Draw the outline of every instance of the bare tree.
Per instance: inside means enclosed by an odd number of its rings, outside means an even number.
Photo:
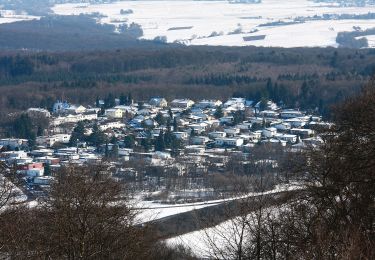
[[[5,253],[17,259],[29,258],[34,259],[134,259],[147,259],[151,257],[150,251],[156,242],[154,234],[144,227],[137,227],[133,221],[135,213],[129,205],[121,185],[111,179],[102,167],[87,168],[83,167],[68,167],[61,170],[58,175],[56,181],[51,187],[50,193],[36,209],[22,208],[8,212],[8,223],[12,216],[16,222],[10,223],[3,228],[9,233],[4,235]]]

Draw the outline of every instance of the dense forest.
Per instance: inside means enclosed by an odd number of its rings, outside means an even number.
[[[25,21],[0,25],[0,50],[28,50],[39,51],[43,50],[52,51],[56,51],[85,50],[127,48],[132,47],[147,48],[164,45],[166,45],[160,42],[146,41],[138,40],[143,34],[142,28],[137,24],[132,23],[123,25],[116,30],[116,26],[107,24],[106,25],[98,24],[96,20],[100,14],[93,14],[89,15],[69,16],[59,16],[53,15],[44,17],[39,20]]]
[[[304,109],[317,109],[324,114],[330,105],[358,91],[375,71],[375,50],[365,50],[304,48],[290,49],[244,47],[240,48],[214,47],[166,47],[147,50],[143,49],[125,49],[113,51],[107,51],[51,53],[44,52],[4,53],[0,56],[0,86],[2,94],[0,98],[0,110],[3,114],[31,107],[42,107],[50,109],[55,99],[66,99],[73,103],[81,103],[85,105],[94,105],[97,98],[104,98],[110,93],[118,97],[122,94],[131,93],[136,100],[146,100],[153,96],[163,96],[167,98],[184,97],[195,99],[210,98],[227,98],[233,96],[240,96],[252,99],[270,98],[287,106],[299,106]]]

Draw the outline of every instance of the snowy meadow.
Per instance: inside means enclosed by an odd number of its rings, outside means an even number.
[[[327,20],[315,18],[327,15],[362,15],[375,12],[375,6],[353,7],[341,7],[335,4],[317,3],[306,0],[289,0],[284,2],[277,0],[264,0],[259,4],[231,3],[227,1],[198,1],[184,0],[142,1],[124,1],[107,4],[92,5],[88,4],[67,4],[57,5],[52,9],[56,14],[65,15],[72,15],[98,13],[102,15],[97,22],[119,25],[123,23],[136,23],[141,25],[144,33],[142,38],[151,40],[156,38],[165,39],[169,42],[177,42],[189,45],[210,45],[243,46],[249,45],[260,46],[291,47],[316,47],[337,46],[336,39],[338,32],[369,29],[375,27],[375,20],[365,19],[342,19],[336,18]],[[373,37],[369,36],[369,47],[375,47]],[[296,22],[296,18],[302,18],[304,22]]]

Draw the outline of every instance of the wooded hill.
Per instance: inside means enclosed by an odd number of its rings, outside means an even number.
[[[163,96],[169,99],[180,97],[196,99],[211,98],[227,98],[233,96],[240,96],[255,100],[263,98],[270,98],[277,102],[282,102],[287,106],[299,106],[304,109],[317,109],[319,113],[327,114],[327,108],[332,104],[358,91],[370,78],[375,70],[375,50],[368,49],[364,50],[305,48],[290,49],[245,47],[238,48],[222,47],[168,47],[163,48],[139,49],[135,48],[110,51],[51,53],[30,52],[16,53],[1,53],[0,58],[0,110],[3,114],[30,107],[44,107],[50,109],[55,99],[66,99],[73,103],[80,103],[86,105],[94,105],[96,98],[104,98],[110,94],[117,96],[130,93],[137,100],[146,100],[154,96]]]

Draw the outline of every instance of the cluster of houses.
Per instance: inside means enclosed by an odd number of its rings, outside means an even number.
[[[141,161],[146,164],[163,167],[179,165],[180,174],[184,174],[187,162],[197,169],[208,170],[203,166],[206,161],[216,164],[219,168],[224,167],[230,153],[240,154],[246,161],[246,155],[252,153],[253,148],[258,145],[275,145],[289,149],[301,150],[310,145],[319,145],[322,141],[315,131],[319,127],[330,127],[331,123],[323,122],[320,116],[310,115],[296,109],[287,109],[280,107],[272,101],[264,102],[255,102],[241,98],[231,98],[224,102],[217,100],[207,100],[195,101],[188,99],[176,99],[169,102],[164,98],[151,98],[148,102],[130,103],[125,105],[116,99],[116,106],[105,109],[101,107],[89,107],[71,105],[67,102],[56,102],[50,111],[38,108],[31,108],[26,111],[32,117],[43,117],[49,119],[49,126],[41,136],[37,136],[35,147],[29,149],[27,140],[11,138],[5,139],[0,139],[0,160],[17,167],[17,171],[34,184],[42,185],[47,184],[52,180],[51,172],[65,164],[83,164],[100,163],[108,151],[116,148],[116,156],[110,160],[115,164],[120,162],[135,161]],[[97,147],[92,146],[89,142],[75,142],[71,145],[72,132],[78,122],[85,122],[85,135],[89,136],[93,131],[94,123],[107,137],[107,143]],[[168,132],[179,142],[178,153],[172,153],[173,147],[167,147],[162,150],[155,149],[155,142],[161,134]],[[150,140],[151,144],[147,149],[141,146],[146,138]],[[135,143],[129,146],[125,140],[127,136],[131,136]],[[180,163],[181,158],[186,163]]]

